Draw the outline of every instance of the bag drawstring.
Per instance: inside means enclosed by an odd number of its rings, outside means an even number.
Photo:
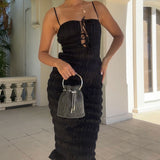
[[[76,95],[77,91],[75,90],[67,89],[69,90],[63,89],[63,91],[67,91],[71,92],[72,100],[71,113],[76,110],[75,109]]]
[[[71,93],[72,97],[72,101],[71,114],[74,110],[75,112],[75,108],[76,96],[76,91],[71,91],[72,95]]]

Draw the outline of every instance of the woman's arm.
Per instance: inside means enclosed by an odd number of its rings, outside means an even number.
[[[47,65],[51,66],[56,67],[57,62],[58,58],[53,57],[49,55],[49,50],[53,39],[56,33],[55,24],[57,23],[55,22],[56,20],[52,14],[54,14],[54,13],[51,8],[49,11],[47,11],[44,17],[42,27],[41,37],[39,49],[38,57],[41,62]]]
[[[49,55],[49,51],[52,41],[53,40],[56,33],[56,25],[59,25],[56,18],[55,11],[54,13],[53,8],[51,8],[45,15],[44,19],[43,20],[43,24],[42,28],[40,44],[39,49],[38,57],[41,62],[47,65],[54,67],[56,67],[61,75],[65,80],[69,78],[69,77],[73,75],[73,77],[76,73],[75,71],[70,64],[66,62],[61,59],[53,57]]]
[[[124,36],[120,28],[116,22],[113,18],[109,11],[104,4],[98,1],[95,1],[95,5],[99,16],[100,23],[108,30],[111,35],[112,35],[113,39],[112,43],[106,55],[104,56],[101,69],[101,74],[103,74],[103,76],[102,83],[103,81],[105,76],[108,63],[109,62],[111,58],[119,48],[121,45],[123,41],[124,37]]]

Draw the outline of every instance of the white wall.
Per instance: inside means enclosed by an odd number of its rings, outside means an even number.
[[[132,81],[128,82],[128,78],[131,78],[126,74],[128,73],[127,66],[128,68],[127,62],[132,60],[127,58],[130,56],[132,57],[132,52],[127,53],[127,45],[126,37],[130,36],[128,30],[129,29],[131,33],[131,26],[127,26],[128,22],[127,20],[129,20],[127,16],[128,6],[128,1],[124,2],[116,1],[107,0],[109,1],[106,1],[106,5],[113,17],[116,21],[122,30],[124,34],[125,38],[123,43],[122,45],[112,58],[108,65],[105,84],[104,86],[105,90],[105,104],[104,109],[105,107],[106,116],[103,116],[103,123],[107,123],[108,124],[116,122],[123,120],[125,120],[132,117],[132,115],[129,110],[129,109],[133,104],[133,99],[129,99],[129,92],[131,92],[131,96],[133,96],[133,81],[134,80],[130,79]],[[105,53],[106,53],[110,46],[113,39],[112,38],[110,34],[106,30],[103,32],[107,32],[106,38],[103,41],[103,45],[106,45],[104,52]],[[130,65],[131,69],[133,68]],[[132,74],[132,69],[131,72]]]
[[[35,26],[32,26],[31,3],[31,1],[28,1],[16,0],[13,5],[12,8],[13,27],[12,42],[12,48],[11,63],[10,61],[11,67],[11,71],[10,75],[13,76],[36,76],[37,78],[37,96],[36,94],[37,100],[37,105],[41,105],[40,106],[49,104],[48,103],[46,93],[46,82],[48,77],[49,71],[49,67],[41,63],[38,58],[38,52],[40,40],[41,29],[43,17],[46,12],[51,6],[51,1],[49,0],[44,1],[40,1],[39,11],[39,16],[38,20],[40,25],[35,28]]]

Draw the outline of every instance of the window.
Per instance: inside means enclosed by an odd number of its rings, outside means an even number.
[[[152,38],[151,25],[151,8],[149,7],[144,7],[144,15],[143,19],[144,19],[143,23],[144,35],[144,90],[145,92],[149,92],[153,91],[152,84],[152,40],[151,36]]]
[[[160,99],[160,44],[160,10],[157,9],[153,7],[144,7],[143,13],[143,19],[144,39],[144,83],[144,87],[145,97],[145,101],[155,100]]]

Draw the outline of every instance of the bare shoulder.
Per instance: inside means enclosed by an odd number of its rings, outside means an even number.
[[[56,20],[56,16],[54,11],[54,7],[50,8],[45,14],[45,18],[51,20],[52,21]]]
[[[102,3],[102,2],[94,0],[93,2],[97,10],[98,8],[98,10],[103,9],[107,7]]]
[[[99,1],[93,1],[96,8],[100,16],[102,16],[104,12],[108,12],[109,14],[109,11],[106,6],[106,5]]]
[[[111,15],[108,9],[105,4],[101,3],[103,2],[98,1],[94,0],[96,1],[93,1],[99,16],[100,22],[102,22],[103,21],[105,17],[111,16]]]
[[[57,22],[56,15],[54,9],[54,7],[53,7],[48,10],[47,11],[44,16],[43,23],[45,25],[51,26],[49,27],[53,29],[56,31],[57,29]]]

